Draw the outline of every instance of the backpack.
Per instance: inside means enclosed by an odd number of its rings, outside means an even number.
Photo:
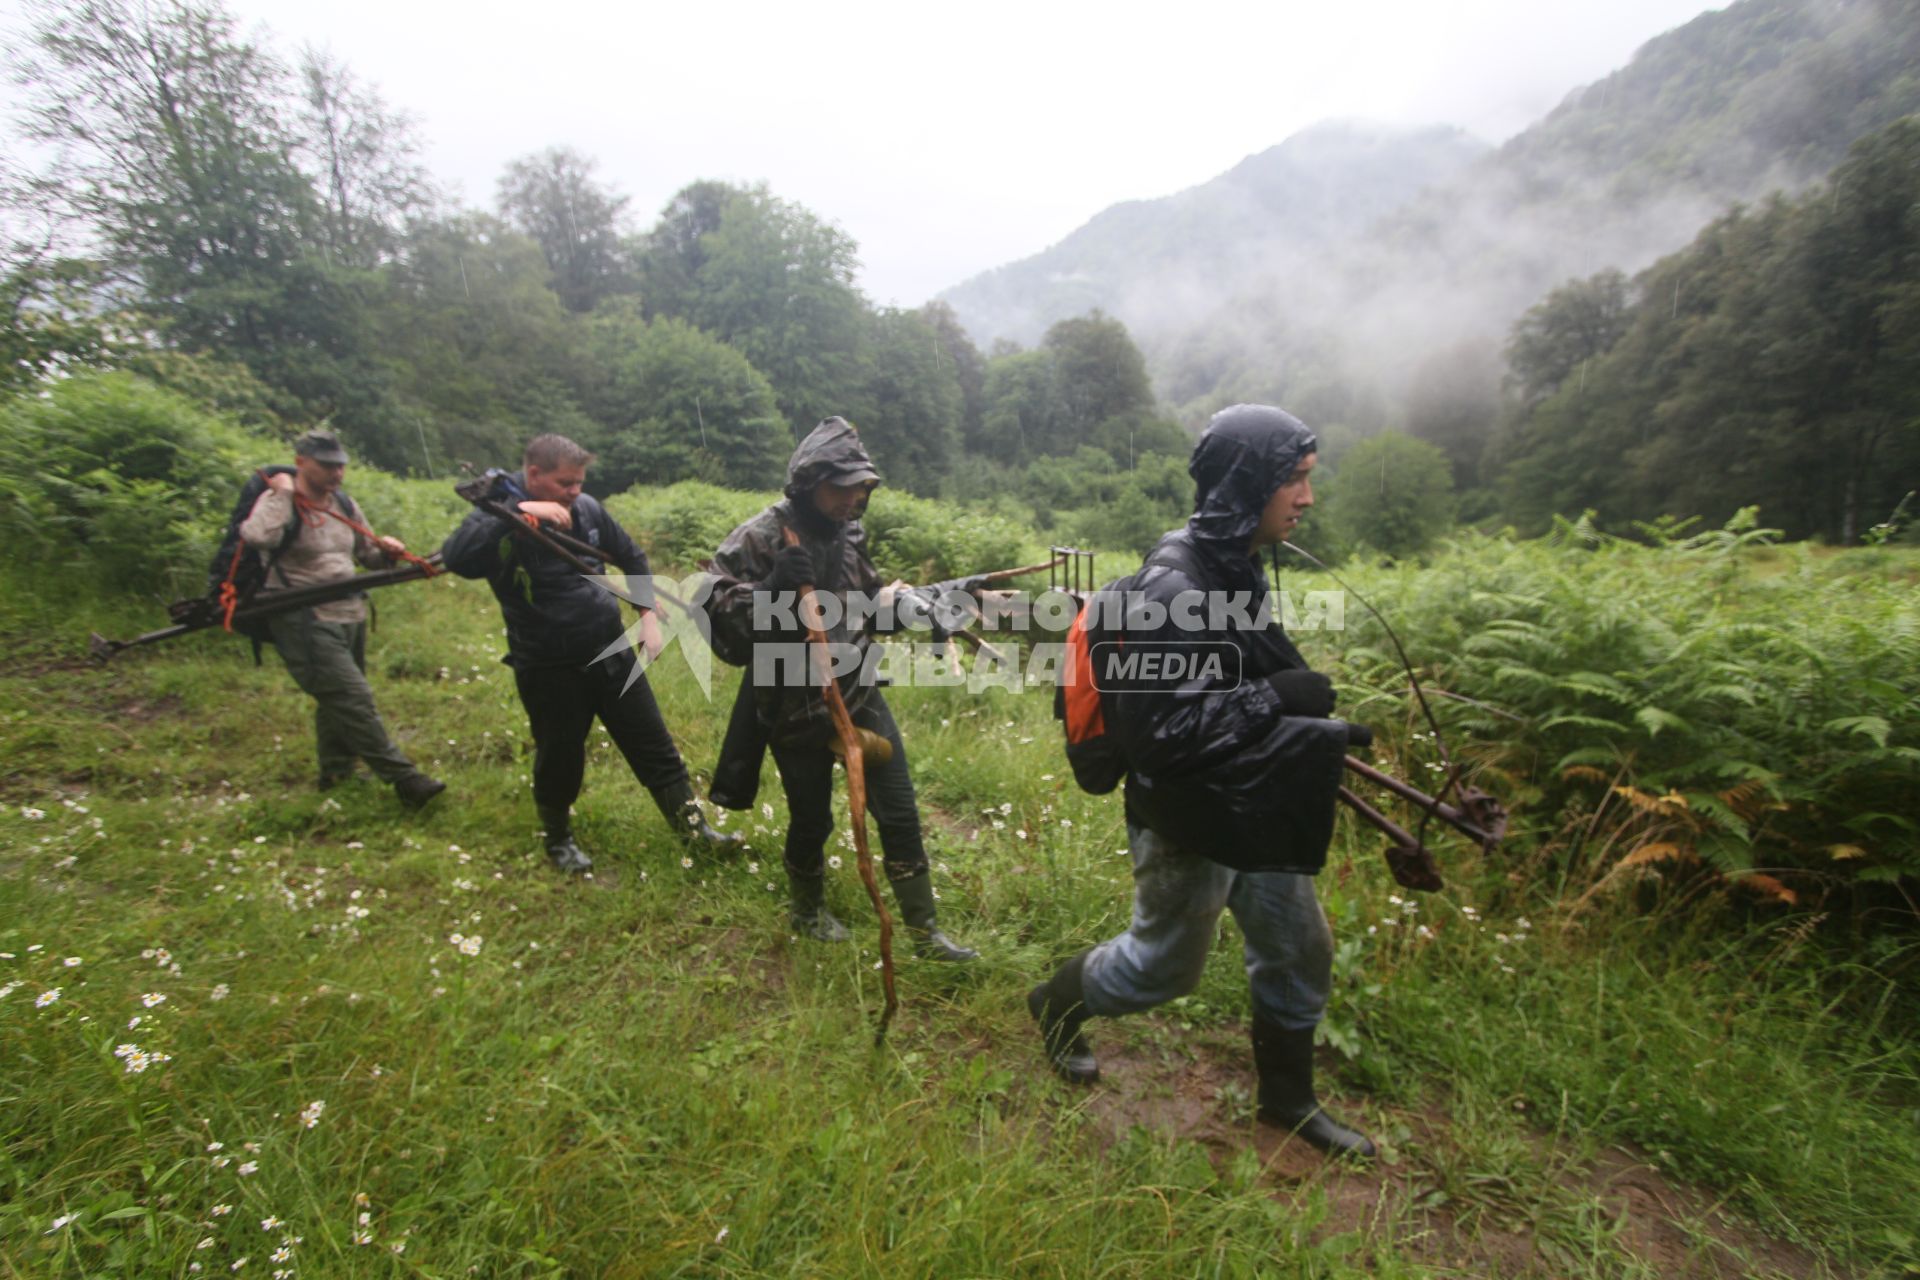
[[[1097,639],[1088,632],[1089,607],[1082,607],[1068,631],[1062,681],[1055,689],[1054,717],[1062,722],[1067,757],[1077,784],[1087,792],[1101,796],[1112,792],[1126,776],[1129,765],[1118,739],[1108,731],[1101,692],[1095,685],[1091,650],[1095,643],[1125,644],[1124,627],[1104,628]],[[1194,570],[1191,556],[1182,543],[1162,543],[1149,552],[1140,572],[1156,564],[1177,566],[1191,574]],[[1123,596],[1134,588],[1138,574],[1114,580],[1098,591],[1095,596]]]
[[[256,555],[249,555],[240,534],[240,527],[269,486],[268,478],[275,475],[294,474],[297,468],[274,464],[260,469],[244,483],[226,523],[220,543],[208,567],[208,597],[218,600],[227,584],[232,583],[238,602],[243,606],[265,584],[272,567],[297,538],[303,521],[290,520],[279,543],[265,560]]]
[[[1086,627],[1088,610],[1083,607],[1068,630],[1062,682],[1055,689],[1054,716],[1063,723],[1066,754],[1079,788],[1097,796],[1113,792],[1127,772],[1127,761],[1117,741],[1108,734],[1100,692],[1094,685],[1090,642]]]

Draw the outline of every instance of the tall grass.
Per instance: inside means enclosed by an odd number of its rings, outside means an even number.
[[[1769,895],[1619,893],[1649,861],[1615,874],[1636,829],[1567,755],[1604,745],[1610,785],[1684,797],[1722,784],[1720,754],[1777,773],[1791,811],[1751,830],[1756,868],[1800,852],[1823,799],[1788,792],[1794,753],[1825,742],[1850,796],[1882,785],[1871,734],[1821,727],[1863,708],[1872,679],[1911,690],[1875,636],[1910,624],[1908,562],[1765,548],[1660,554],[1466,541],[1425,569],[1356,569],[1442,688],[1446,723],[1481,780],[1517,803],[1516,838],[1496,857],[1439,839],[1449,890],[1410,904],[1387,879],[1371,836],[1344,823],[1320,889],[1339,939],[1324,1096],[1389,1146],[1379,1177],[1261,1158],[1240,1036],[1248,998],[1230,923],[1199,990],[1156,1017],[1093,1025],[1098,1047],[1167,1066],[1140,1090],[1183,1089],[1215,1061],[1232,1081],[1200,1100],[1211,1142],[1096,1119],[1131,1105],[1125,1084],[1071,1091],[1044,1073],[1022,995],[1047,966],[1125,925],[1130,889],[1120,803],[1073,789],[1044,695],[895,689],[948,929],[987,957],[965,974],[902,959],[903,1016],[876,1049],[875,936],[840,822],[830,900],[856,926],[853,945],[822,948],[790,934],[778,861],[785,811],[770,767],[738,860],[690,858],[597,732],[577,824],[598,865],[592,881],[561,881],[543,865],[526,781],[531,750],[485,587],[443,579],[386,592],[371,663],[389,727],[452,790],[416,818],[370,782],[313,794],[309,708],[274,662],[256,671],[240,645],[204,634],[92,668],[71,660],[86,629],[124,630],[136,617],[123,600],[0,591],[0,801],[0,1272],[29,1275],[249,1275],[859,1275],[1000,1276],[1654,1274],[1590,1172],[1612,1144],[1631,1144],[1677,1188],[1752,1223],[1711,1256],[1751,1275],[1774,1271],[1773,1236],[1805,1247],[1793,1274],[1891,1272],[1920,1263],[1909,1212],[1920,1190],[1911,932],[1835,930],[1839,920]],[[1345,705],[1391,729],[1383,756],[1419,774],[1428,759],[1375,636],[1350,608],[1351,631],[1303,637],[1339,673]],[[708,696],[671,656],[649,678],[695,772],[714,761],[734,676]],[[439,486],[377,479],[358,486],[370,513],[421,546],[459,515]],[[1791,723],[1697,687],[1708,659],[1793,687]],[[1717,638],[1736,621],[1811,640],[1753,648]],[[1682,1195],[1672,1212],[1705,1243],[1718,1228]],[[1855,602],[1857,626],[1821,617],[1816,597]],[[1858,861],[1887,866],[1898,846],[1869,833]],[[1828,867],[1812,861],[1778,875],[1813,892]],[[1620,684],[1632,705],[1589,691],[1583,671]],[[1907,746],[1912,725],[1888,713],[1887,750]],[[1549,724],[1570,705],[1614,727]],[[1682,719],[1652,732],[1642,705]]]
[[[1348,580],[1384,607],[1413,646],[1439,713],[1467,762],[1493,789],[1525,800],[1524,819],[1571,888],[1614,874],[1624,883],[1661,874],[1691,885],[1700,872],[1777,902],[1844,902],[1911,916],[1920,867],[1920,613],[1913,588],[1915,561],[1885,551],[1838,555],[1809,545],[1777,546],[1734,528],[1680,545],[1657,547],[1565,537],[1534,542],[1466,536],[1418,570],[1358,566]],[[1395,724],[1416,768],[1435,759],[1410,711],[1406,678],[1373,618],[1349,602],[1347,631],[1318,648],[1358,691],[1350,713]]]

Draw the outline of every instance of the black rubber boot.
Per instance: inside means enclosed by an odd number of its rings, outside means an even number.
[[[1092,1083],[1100,1077],[1097,1061],[1082,1033],[1083,1026],[1090,1017],[1084,1003],[1083,970],[1089,952],[1082,952],[1066,962],[1048,980],[1033,989],[1027,999],[1030,1014],[1039,1025],[1049,1060],[1055,1072],[1069,1083],[1082,1084]]]
[[[1315,1147],[1336,1155],[1374,1156],[1377,1148],[1367,1137],[1334,1121],[1319,1105],[1314,1089],[1313,1029],[1287,1030],[1256,1018],[1252,1030],[1252,1042],[1258,1078],[1258,1120],[1288,1130]]]
[[[571,833],[569,809],[536,805],[544,831],[544,841],[548,859],[557,870],[574,875],[592,870],[592,861],[574,840]]]
[[[738,834],[722,832],[709,825],[689,782],[684,779],[677,783],[649,791],[664,817],[687,845],[704,849],[712,853],[729,853],[737,851],[744,843],[744,837]]]
[[[800,877],[789,873],[791,925],[800,934],[815,941],[831,943],[847,942],[851,936],[849,931],[827,908],[824,901],[825,877]]]
[[[964,963],[978,958],[978,951],[955,943],[938,928],[930,872],[923,871],[911,877],[892,881],[892,888],[916,956],[925,959],[953,963]]]
[[[446,790],[446,784],[425,774],[417,772],[394,783],[394,790],[402,805],[410,810],[419,810],[434,798]]]

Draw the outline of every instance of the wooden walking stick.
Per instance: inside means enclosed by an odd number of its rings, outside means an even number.
[[[878,888],[867,835],[865,819],[866,801],[863,752],[857,731],[831,668],[831,657],[826,636],[812,619],[817,615],[810,605],[814,589],[810,582],[798,588],[798,606],[808,631],[810,660],[818,677],[843,748],[849,798],[849,819],[854,840],[859,871],[880,923],[879,945],[885,1004],[875,1035],[876,1045],[883,1041],[898,1004],[892,950],[893,921]],[[800,539],[791,528],[783,530],[787,546],[800,546]]]

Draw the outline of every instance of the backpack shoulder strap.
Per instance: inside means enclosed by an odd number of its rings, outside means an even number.
[[[1150,550],[1142,565],[1143,569],[1151,565],[1157,565],[1177,569],[1190,578],[1198,579],[1201,575],[1196,550],[1182,537],[1168,537],[1163,539]]]

